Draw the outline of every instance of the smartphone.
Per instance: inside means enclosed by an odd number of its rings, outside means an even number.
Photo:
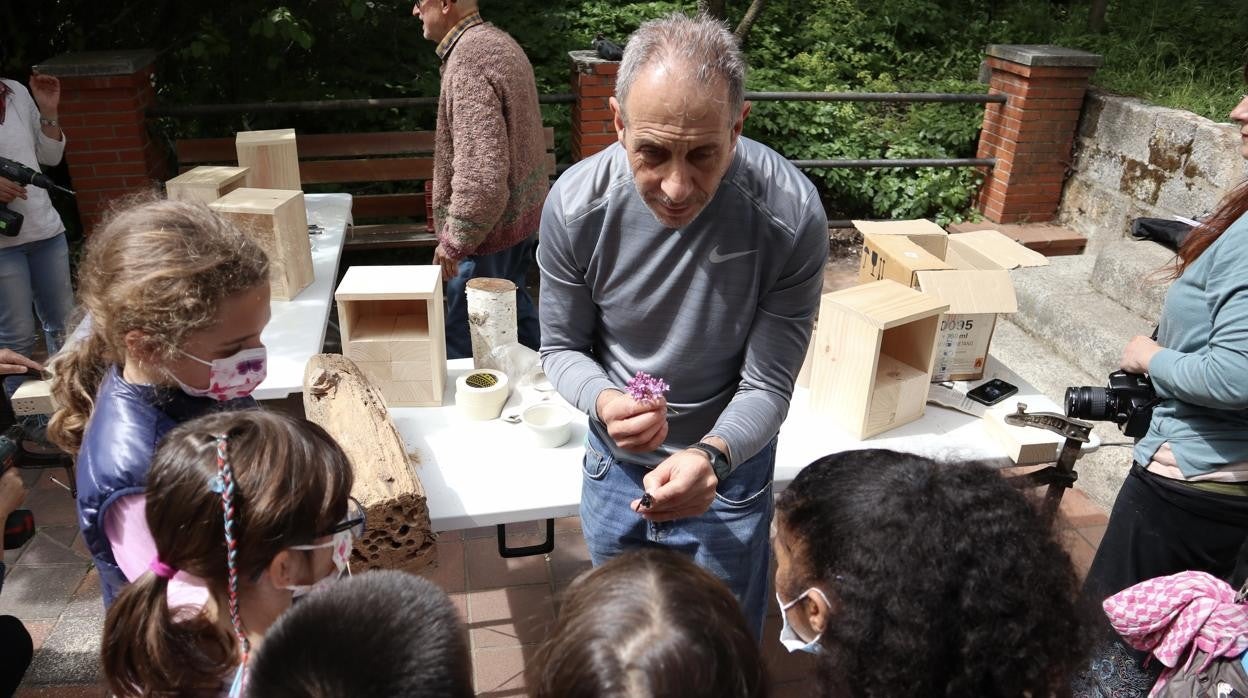
[[[966,397],[985,405],[993,405],[1018,392],[1018,387],[998,379],[992,379],[969,391]]]

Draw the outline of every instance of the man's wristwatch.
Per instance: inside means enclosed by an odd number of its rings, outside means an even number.
[[[726,454],[715,446],[705,442],[697,442],[688,448],[700,451],[708,456],[713,470],[717,478],[721,481],[725,479],[732,471],[732,467]]]
[[[58,127],[59,125],[57,119],[51,119],[40,117],[39,121],[41,125],[47,126]]]

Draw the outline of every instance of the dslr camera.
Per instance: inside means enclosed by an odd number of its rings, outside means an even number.
[[[1108,375],[1108,387],[1103,388],[1087,386],[1067,388],[1065,395],[1065,408],[1067,417],[1097,421],[1111,421],[1117,424],[1125,436],[1136,438],[1144,436],[1148,430],[1154,408],[1159,401],[1150,379],[1146,375],[1131,373],[1120,370]]]

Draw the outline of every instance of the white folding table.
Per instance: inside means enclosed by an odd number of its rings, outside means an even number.
[[[449,360],[444,406],[432,408],[397,408],[389,410],[410,451],[419,457],[415,470],[425,489],[433,530],[442,531],[564,517],[578,514],[582,479],[581,466],[588,418],[569,406],[574,414],[572,438],[560,448],[539,448],[532,444],[526,426],[497,420],[476,423],[461,418],[454,405],[454,379],[471,369],[471,359]],[[804,466],[825,455],[839,451],[879,448],[910,452],[947,460],[982,460],[1001,467],[1013,465],[1000,446],[986,433],[982,418],[930,404],[921,419],[868,439],[858,439],[810,412],[808,391],[798,387],[779,436],[775,476],[775,491],[781,491]],[[990,356],[984,380],[997,376],[1019,387],[1019,392],[1005,403],[1025,402],[1029,411],[1063,412],[1060,407]],[[505,415],[540,397],[536,392],[513,393],[504,411]],[[955,385],[965,392],[968,384]],[[567,406],[557,395],[552,398]]]
[[[331,307],[336,276],[348,225],[351,221],[352,198],[350,194],[305,194],[308,223],[318,225],[322,232],[310,235],[314,272],[313,282],[290,301],[271,301],[271,319],[260,337],[267,348],[267,377],[252,394],[258,400],[279,400],[302,391],[304,370],[308,360],[315,354],[321,353]]]

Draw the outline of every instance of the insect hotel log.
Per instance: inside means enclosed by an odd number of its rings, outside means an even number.
[[[344,450],[352,464],[355,476],[352,494],[365,509],[366,529],[362,538],[356,540],[352,555],[353,570],[383,568],[419,572],[436,561],[437,552],[423,487],[411,464],[411,459],[378,391],[352,362],[339,355],[322,354],[311,357],[305,369],[303,397],[306,417],[326,430]]]

